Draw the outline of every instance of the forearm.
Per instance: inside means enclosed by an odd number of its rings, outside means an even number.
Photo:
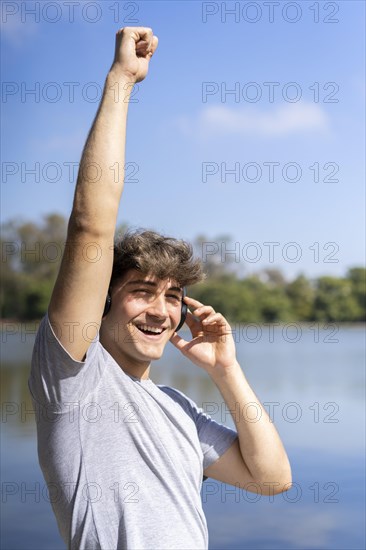
[[[81,159],[75,194],[71,220],[76,228],[81,228],[91,234],[102,235],[114,234],[119,203],[123,189],[125,154],[126,128],[129,96],[132,86],[126,77],[119,75],[112,68],[107,77],[100,105],[86,142]]]
[[[227,369],[223,372],[217,373],[212,377],[232,415],[236,426],[242,458],[254,481],[261,483],[279,484],[283,490],[285,484],[291,484],[291,471],[287,455],[274,425],[270,420],[267,413],[247,381],[238,363],[234,363],[233,367]]]
[[[113,238],[120,199],[123,190],[126,129],[129,95],[134,84],[143,80],[147,74],[150,60],[157,47],[158,40],[150,28],[138,27],[127,27],[117,31],[114,58],[111,69],[107,76],[102,99],[83,151],[75,193],[73,208],[68,232],[94,237],[106,243]]]

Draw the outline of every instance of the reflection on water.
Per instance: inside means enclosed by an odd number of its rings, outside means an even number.
[[[248,379],[274,421],[283,439],[292,463],[294,486],[289,492],[272,498],[253,494],[209,480],[203,485],[202,496],[210,533],[210,548],[242,549],[247,548],[266,549],[315,548],[319,549],[364,548],[364,472],[362,459],[364,452],[364,327],[342,328],[335,334],[328,328],[321,330],[303,326],[299,337],[299,327],[295,327],[279,327],[262,327],[260,335],[257,327],[243,330],[237,326],[238,358]],[[14,330],[2,335],[1,396],[2,416],[2,550],[58,549],[63,547],[50,506],[48,495],[37,461],[36,438],[33,408],[27,386],[30,356],[34,339],[34,334]],[[169,385],[180,389],[218,420],[232,426],[233,421],[217,390],[205,373],[187,362],[174,347],[169,345],[163,359],[153,364],[151,376],[156,383]]]

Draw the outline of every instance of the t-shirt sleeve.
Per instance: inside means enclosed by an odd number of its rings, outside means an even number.
[[[198,436],[203,454],[203,468],[204,470],[221,457],[237,438],[237,432],[234,430],[216,421],[209,415],[203,411],[203,409],[198,407],[195,402],[178,390],[165,386],[158,386],[164,391],[170,395],[173,399],[179,403],[182,407],[192,418],[196,425]]]
[[[83,401],[99,381],[102,374],[103,365],[98,360],[98,346],[100,347],[98,336],[90,343],[84,362],[73,359],[60,342],[49,321],[48,315],[45,315],[40,324],[36,337],[32,355],[31,372],[29,379],[29,388],[34,400],[43,405],[51,403],[57,404],[59,408],[68,407],[70,403]]]

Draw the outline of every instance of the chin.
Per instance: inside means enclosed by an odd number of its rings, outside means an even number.
[[[163,353],[163,350],[157,350],[146,354],[146,358],[147,356],[150,361],[156,360],[158,360],[162,357]]]
[[[157,360],[160,359],[163,354],[165,346],[164,344],[164,346],[160,346],[157,348],[152,347],[152,346],[147,349],[141,349],[139,350],[141,357],[142,359],[142,357],[147,361]]]

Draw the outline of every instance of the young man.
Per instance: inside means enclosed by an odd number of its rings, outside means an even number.
[[[117,32],[114,62],[107,77],[102,100],[83,152],[69,225],[66,248],[47,315],[41,323],[33,354],[30,387],[38,413],[37,421],[39,457],[61,534],[70,549],[202,549],[208,546],[207,527],[200,500],[200,489],[204,476],[260,492],[270,494],[287,490],[291,482],[290,466],[278,434],[246,380],[236,358],[234,342],[226,319],[212,308],[184,295],[184,287],[202,278],[201,265],[193,259],[190,245],[149,231],[128,233],[114,251],[113,240],[123,179],[115,183],[110,166],[117,162],[124,166],[125,133],[128,104],[126,97],[134,83],[145,79],[151,58],[157,47],[157,39],[149,28],[125,28]],[[234,415],[236,431],[216,423],[179,391],[165,386],[156,386],[149,378],[151,361],[160,358],[169,340],[190,360],[206,371],[220,391],[229,409],[242,412]],[[190,309],[185,320],[192,334],[190,342],[183,339],[175,332],[181,320],[183,301]],[[262,411],[255,423],[249,421],[244,412],[249,403]],[[98,262],[90,260],[87,253],[92,242],[99,252]],[[103,176],[96,182],[92,167],[98,165]]]

